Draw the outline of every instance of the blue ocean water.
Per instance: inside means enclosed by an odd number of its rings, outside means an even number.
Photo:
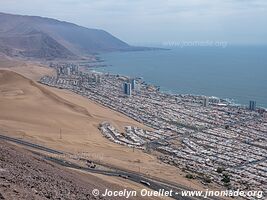
[[[136,77],[142,77],[146,82],[160,86],[161,90],[168,92],[182,94],[190,94],[214,96],[226,99],[233,99],[235,103],[239,104],[248,105],[249,100],[256,100],[257,106],[261,106],[267,108],[267,46],[229,46],[225,48],[213,47],[195,47],[175,48],[171,50],[150,51],[128,52],[116,52],[101,55],[108,67],[98,68],[99,71],[125,75]]]

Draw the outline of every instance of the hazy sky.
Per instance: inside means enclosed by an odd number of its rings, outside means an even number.
[[[174,42],[187,41],[226,41],[230,43],[263,43],[267,44],[267,0],[0,0],[0,12],[43,16],[55,18],[62,20],[73,22],[86,27],[104,29],[125,41],[131,44]]]

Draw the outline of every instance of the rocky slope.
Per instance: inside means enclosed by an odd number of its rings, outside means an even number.
[[[99,180],[95,177],[88,175],[86,180],[84,174],[83,176],[77,172],[72,171],[56,165],[45,160],[21,148],[2,141],[0,141],[0,200],[7,200],[12,199],[14,200],[25,199],[29,200],[34,199],[64,199],[68,200],[87,199],[99,199],[91,194],[93,188],[101,188],[105,187],[105,182]]]

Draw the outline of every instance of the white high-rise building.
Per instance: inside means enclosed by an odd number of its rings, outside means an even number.
[[[67,67],[67,75],[70,76],[71,75],[71,71],[70,67]]]

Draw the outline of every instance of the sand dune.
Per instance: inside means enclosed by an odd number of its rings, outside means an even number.
[[[143,125],[119,113],[104,107],[81,96],[74,94],[69,91],[52,88],[38,84],[34,81],[14,72],[18,68],[10,68],[14,71],[0,70],[0,132],[6,134],[17,137],[22,137],[27,140],[61,150],[74,153],[83,153],[91,159],[126,169],[135,171],[158,177],[197,188],[201,188],[198,183],[186,180],[183,173],[177,168],[161,163],[155,156],[147,154],[139,150],[134,150],[113,143],[102,136],[98,129],[98,124],[106,120],[110,122],[121,131],[125,125],[132,125],[140,127],[147,128]],[[28,71],[26,67],[23,73],[35,80],[39,67],[33,66]],[[52,73],[48,69],[47,73]]]
[[[60,124],[62,123],[61,120],[64,115],[69,114],[70,118],[80,117],[84,119],[89,116],[89,113],[83,108],[68,102],[66,100],[62,99],[51,92],[45,89],[38,85],[34,82],[20,75],[10,71],[4,71],[0,70],[0,90],[1,114],[0,119],[7,119],[20,122],[31,123],[37,126],[49,126],[52,119],[53,119],[54,123],[58,122]]]
[[[52,89],[43,86],[14,72],[5,70],[0,70],[0,100],[1,104],[0,107],[1,109],[0,120],[7,120],[14,122],[31,124],[34,126],[42,127],[49,132],[43,133],[44,137],[51,132],[57,132],[60,128],[64,130],[77,130],[78,134],[85,134],[86,130],[90,132],[92,124],[96,127],[104,120],[109,120],[109,119],[118,125],[123,124],[139,124],[129,119],[125,120],[123,116],[107,109],[100,107],[99,109],[95,109],[96,105],[91,105],[88,110],[83,102],[77,102],[78,98],[73,104],[71,97],[68,101],[68,95],[73,95],[66,91]],[[25,125],[25,133],[33,130],[29,130]],[[39,132],[39,128],[35,131]],[[60,95],[56,94],[57,91]]]

